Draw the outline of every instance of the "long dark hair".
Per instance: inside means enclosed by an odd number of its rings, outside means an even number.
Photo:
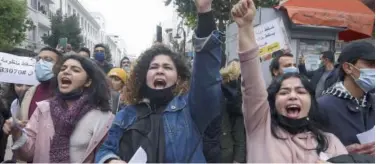
[[[189,88],[189,82],[191,74],[187,63],[182,56],[175,53],[168,48],[163,45],[154,45],[141,54],[133,68],[127,81],[126,86],[126,91],[125,95],[126,99],[126,104],[136,104],[140,102],[143,98],[140,91],[142,86],[146,83],[146,76],[149,69],[150,64],[154,57],[160,55],[166,55],[170,57],[176,67],[179,80],[176,85],[176,87],[174,91],[174,95],[176,95],[187,92]]]
[[[89,103],[90,103],[97,107],[102,111],[111,111],[109,102],[110,98],[110,91],[108,85],[107,86],[106,76],[102,69],[97,66],[94,62],[89,59],[86,58],[78,55],[68,55],[70,56],[65,56],[61,61],[61,62],[57,64],[54,70],[55,75],[54,80],[54,84],[53,82],[55,88],[58,88],[57,83],[57,75],[60,71],[60,69],[64,62],[65,62],[70,59],[72,59],[78,61],[86,72],[88,76],[89,79],[91,79],[91,85],[84,91],[88,94],[89,98]]]
[[[278,92],[279,91],[283,81],[290,78],[296,78],[300,79],[302,84],[309,93],[311,98],[311,106],[308,115],[309,118],[308,123],[308,130],[312,132],[316,139],[318,143],[316,150],[318,154],[327,150],[328,146],[328,141],[326,137],[323,132],[324,130],[324,126],[326,125],[326,121],[321,117],[318,110],[318,106],[317,102],[315,98],[315,91],[306,77],[297,73],[286,73],[274,79],[272,83],[268,89],[268,99],[271,111],[271,130],[273,136],[279,139],[283,139],[282,137],[278,136],[276,132],[279,125],[278,120],[278,112],[275,106],[275,99]]]

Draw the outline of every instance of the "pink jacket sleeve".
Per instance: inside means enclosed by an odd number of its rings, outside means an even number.
[[[40,110],[36,109],[32,116],[31,117],[23,131],[23,133],[21,137],[13,144],[12,148],[14,152],[20,160],[28,161],[32,161],[33,159],[35,147],[35,142],[37,134],[39,129],[38,127],[39,117],[41,114]]]
[[[348,152],[346,148],[340,140],[333,134],[329,133],[329,144],[331,144],[334,148],[334,152],[333,157],[340,156],[338,155],[348,154]]]
[[[265,83],[262,74],[260,60],[258,54],[258,48],[256,44],[255,47],[247,51],[239,53],[239,57],[241,65],[242,87],[242,93],[243,107],[242,107],[244,115],[245,125],[247,131],[247,135],[251,135],[257,128],[267,128],[267,121],[270,121],[270,108],[267,99],[267,93]]]

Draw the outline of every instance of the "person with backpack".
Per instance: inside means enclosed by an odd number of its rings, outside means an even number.
[[[173,52],[168,48],[162,45],[155,45],[141,54],[138,61],[130,73],[130,77],[126,84],[126,101],[128,106],[118,112],[106,139],[96,155],[95,160],[96,163],[117,163],[134,162],[129,160],[135,155],[137,150],[143,150],[146,154],[146,162],[151,163],[204,163],[206,162],[203,152],[202,134],[210,123],[220,114],[221,104],[221,81],[221,76],[219,72],[221,64],[221,57],[219,32],[217,32],[211,5],[212,0],[196,0],[196,4],[198,12],[198,26],[193,41],[196,52],[192,77],[187,62],[183,59],[184,57]]]

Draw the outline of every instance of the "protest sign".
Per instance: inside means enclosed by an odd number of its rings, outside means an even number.
[[[22,57],[2,52],[0,52],[0,82],[31,85],[35,85],[39,83],[36,78],[35,73],[35,65],[36,61],[34,58],[26,57]]]
[[[284,30],[284,25],[282,21],[282,24],[280,18],[278,18],[263,24],[256,26],[254,29],[256,41],[259,47],[259,55],[262,56],[273,53],[274,52],[282,49],[289,48],[287,42],[286,44],[287,39],[283,30]]]

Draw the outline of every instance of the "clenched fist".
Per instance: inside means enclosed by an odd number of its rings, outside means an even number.
[[[234,5],[231,11],[232,16],[239,28],[241,28],[247,26],[252,26],[252,23],[256,13],[256,9],[253,0],[241,0],[236,4]]]
[[[205,13],[211,11],[211,7],[212,3],[213,0],[195,0],[195,2],[198,13]]]

